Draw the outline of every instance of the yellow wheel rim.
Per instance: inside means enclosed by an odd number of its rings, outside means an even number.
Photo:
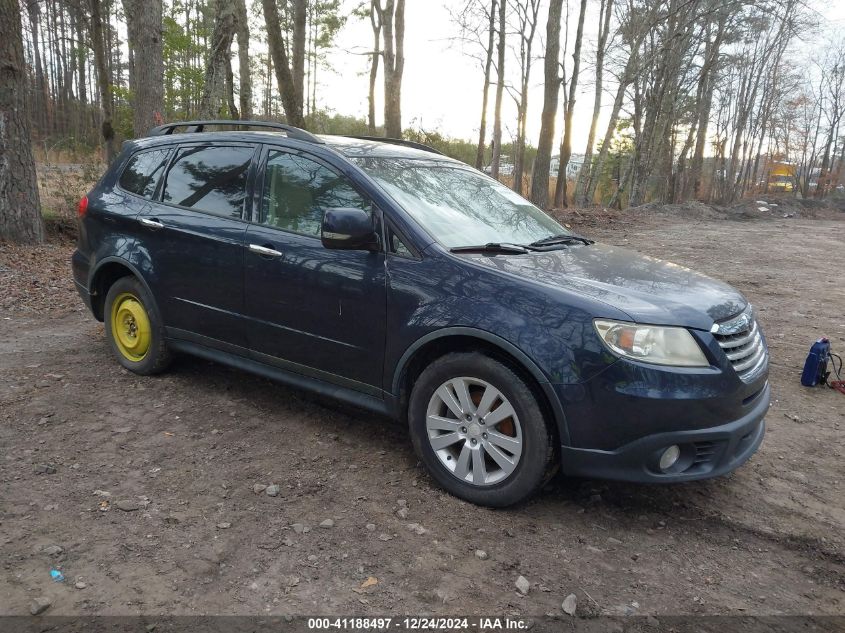
[[[122,293],[115,299],[111,309],[110,323],[114,341],[120,354],[128,360],[135,362],[143,360],[149,350],[151,337],[151,328],[149,318],[143,305],[137,297],[130,293]]]

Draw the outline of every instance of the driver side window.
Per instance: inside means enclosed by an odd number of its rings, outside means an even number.
[[[319,237],[324,211],[331,208],[359,208],[371,214],[371,204],[352,185],[347,178],[317,162],[296,154],[278,150],[270,150],[265,172],[261,219],[261,224],[300,234]]]

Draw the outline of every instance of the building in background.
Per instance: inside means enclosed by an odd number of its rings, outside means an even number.
[[[582,166],[584,162],[584,154],[572,154],[567,165],[567,179],[573,179],[577,178]],[[557,177],[560,164],[560,155],[554,155],[551,160],[549,174],[553,177]]]

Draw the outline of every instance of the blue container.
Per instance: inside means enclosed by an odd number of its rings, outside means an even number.
[[[827,374],[827,366],[830,354],[830,344],[828,338],[821,338],[812,345],[812,346],[805,363],[801,378],[801,384],[805,386],[815,386],[825,381]]]

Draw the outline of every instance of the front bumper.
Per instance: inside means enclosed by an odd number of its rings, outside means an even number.
[[[740,418],[716,427],[655,433],[628,443],[614,450],[599,450],[561,446],[561,470],[567,475],[645,483],[670,483],[711,478],[729,473],[747,461],[758,449],[765,433],[765,417],[770,403],[770,387],[767,383],[755,400],[753,408]],[[662,451],[673,444],[681,447],[681,456],[676,467],[667,472],[661,472],[657,464]]]

